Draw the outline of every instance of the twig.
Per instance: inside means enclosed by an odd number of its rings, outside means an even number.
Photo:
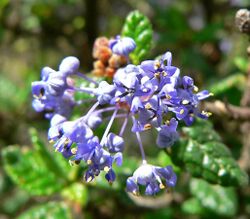
[[[222,102],[222,101],[217,100],[213,102],[206,102],[204,103],[204,107],[206,110],[211,112],[216,115],[221,116],[225,116],[229,118],[245,121],[250,121],[250,108],[246,107],[236,106]]]

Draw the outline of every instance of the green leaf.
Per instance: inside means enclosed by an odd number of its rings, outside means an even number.
[[[233,75],[231,75],[223,79],[216,81],[218,82],[213,82],[209,88],[207,89],[211,92],[216,96],[224,93],[231,89],[233,87],[241,88],[243,89],[245,85],[245,76],[241,73],[237,73]]]
[[[200,177],[212,183],[219,184],[225,186],[243,186],[248,184],[248,175],[242,170],[240,168],[237,163],[232,156],[228,148],[224,144],[219,141],[220,139],[218,135],[212,128],[210,124],[203,120],[203,125],[200,121],[192,127],[187,128],[183,128],[184,135],[181,139],[172,149],[171,153],[172,153],[171,157],[174,163],[175,164],[185,168],[195,177]]]
[[[18,219],[35,219],[54,218],[67,219],[71,219],[72,217],[69,207],[64,203],[60,202],[50,202],[48,203],[39,205],[30,209],[19,216]]]
[[[15,146],[9,146],[2,151],[4,167],[7,173],[14,182],[19,186],[27,191],[33,195],[48,195],[60,190],[64,183],[64,181],[58,178],[56,174],[49,169],[45,162],[38,153],[31,150],[25,147]]]
[[[85,185],[81,183],[74,183],[64,189],[63,189],[61,193],[64,198],[71,201],[78,203],[82,206],[85,206],[87,204],[88,198],[88,191]]]
[[[200,215],[204,212],[203,207],[201,204],[201,202],[196,198],[191,198],[187,200],[182,204],[182,206],[181,207],[183,212],[187,214],[196,214]]]
[[[237,196],[235,191],[233,188],[229,187],[226,188],[218,185],[212,185],[207,182],[203,180],[197,179],[192,179],[190,184],[190,188],[191,192],[195,197],[200,202],[203,207],[221,216],[226,216],[231,217],[235,215],[237,211]]]
[[[248,59],[243,57],[235,57],[234,62],[234,63],[238,69],[242,72],[246,73],[249,65],[248,63]]]
[[[4,163],[4,167],[7,173],[14,182],[19,186],[27,191],[33,195],[49,195],[58,191],[68,182],[70,177],[72,180],[72,173],[71,168],[67,161],[64,159],[60,153],[55,153],[51,154],[47,148],[38,136],[35,129],[30,129],[31,140],[33,144],[34,149],[30,149],[26,147],[14,146],[10,146],[4,149],[2,153]]]
[[[151,47],[152,43],[152,39],[153,33],[151,24],[147,17],[138,11],[132,11],[127,17],[125,21],[125,23],[122,30],[122,35],[125,36],[133,38],[136,43],[136,48],[130,55],[131,60],[134,64],[138,64],[144,59]]]
[[[16,111],[18,109],[24,104],[28,97],[30,93],[30,90],[28,89],[24,89],[20,88],[20,86],[14,83],[9,79],[3,75],[0,75],[0,103],[1,101],[0,109],[3,111],[8,111],[11,109],[12,111]]]
[[[14,214],[20,209],[29,201],[30,197],[28,193],[22,190],[18,190],[18,188],[16,191],[11,193],[11,195],[5,196],[7,197],[3,200],[1,200],[1,210],[8,214]]]
[[[54,173],[58,178],[65,179],[69,173],[71,169],[71,167],[67,161],[61,154],[62,153],[58,153],[52,152],[51,154],[47,147],[39,137],[37,132],[36,129],[32,128],[31,127],[29,131],[32,143],[35,150],[39,155],[50,171]]]

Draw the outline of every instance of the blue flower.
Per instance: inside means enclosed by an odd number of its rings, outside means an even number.
[[[54,143],[54,148],[71,161],[75,163],[86,162],[87,168],[83,178],[88,182],[94,180],[101,172],[105,172],[105,178],[111,184],[116,177],[113,167],[114,162],[120,167],[123,160],[123,152],[126,140],[122,137],[130,116],[133,120],[132,131],[136,136],[142,157],[142,164],[127,181],[127,191],[138,195],[141,186],[145,187],[145,195],[154,195],[162,189],[175,186],[177,178],[170,165],[163,168],[147,164],[140,132],[154,128],[159,132],[156,141],[159,148],[172,147],[179,137],[177,130],[178,123],[182,121],[187,125],[191,125],[196,117],[207,119],[210,113],[198,109],[199,102],[213,95],[206,90],[199,92],[192,78],[188,76],[180,77],[180,69],[172,65],[172,56],[171,52],[166,52],[159,60],[145,60],[138,66],[130,64],[123,68],[118,69],[113,78],[113,82],[102,81],[99,83],[78,72],[80,63],[78,59],[72,56],[64,58],[59,67],[59,72],[45,66],[41,72],[41,81],[32,82],[32,91],[34,98],[32,104],[34,109],[39,112],[45,111],[45,117],[51,119],[47,138]],[[85,115],[73,121],[67,121],[74,106],[85,102],[85,100],[75,102],[74,98],[75,92],[85,92],[91,94],[95,103]],[[110,44],[113,53],[126,56],[135,49],[135,42],[130,38],[117,36]],[[92,129],[96,129],[103,121],[104,116],[111,111],[113,112],[101,139],[94,135]],[[97,87],[74,87],[73,79],[69,76],[76,76],[87,80]],[[125,117],[124,121],[118,134],[110,132],[113,122],[119,117]]]
[[[139,193],[139,185],[145,186],[146,187],[145,192],[146,195],[153,195],[157,193],[161,190],[166,188],[167,187],[174,187],[176,183],[177,179],[177,177],[173,170],[171,166],[167,166],[164,168],[159,167],[148,164],[144,163],[146,164],[142,164],[134,173],[133,176],[128,178],[127,181],[127,191],[133,193],[134,195],[138,195]]]
[[[108,149],[110,153],[122,152],[124,148],[124,139],[121,137],[113,133],[109,133],[107,137],[106,142],[105,144]]]
[[[174,75],[179,72],[178,68],[174,66],[171,66],[172,56],[170,52],[167,52],[162,56],[160,60],[147,60],[142,62],[140,66],[140,67],[144,72],[144,76],[147,76],[149,81],[153,84],[155,92],[156,91],[160,91],[165,84],[167,83],[171,83],[171,81],[170,77]]]
[[[59,70],[63,75],[67,76],[72,75],[77,73],[80,65],[80,62],[76,57],[70,56],[67,57],[62,60],[62,61],[59,66]]]
[[[99,84],[98,88],[95,90],[95,94],[97,97],[97,99],[100,105],[102,105],[110,103],[110,102],[113,98],[115,94],[116,90],[114,85],[111,85],[109,84],[105,81],[101,81]]]
[[[80,143],[85,142],[91,138],[93,137],[93,133],[91,129],[87,126],[82,118],[79,119],[74,121],[67,121],[62,123],[56,130],[54,126],[53,126],[49,129],[48,136],[49,140],[52,141],[57,141],[54,145],[55,149],[60,152],[62,152],[66,149],[71,147],[73,143]]]
[[[126,56],[133,51],[136,47],[135,41],[132,38],[128,37],[124,37],[116,36],[116,38],[110,42],[109,47],[111,48],[112,52],[118,55]]]
[[[172,118],[167,125],[162,125],[159,130],[157,138],[157,145],[161,148],[169,147],[173,145],[176,140],[177,140],[179,136],[177,131],[178,121],[177,123],[176,119]]]

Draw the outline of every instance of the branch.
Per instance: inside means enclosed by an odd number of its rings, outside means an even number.
[[[245,121],[250,120],[250,108],[246,107],[242,107],[236,106],[222,102],[222,101],[217,100],[214,102],[206,102],[204,103],[204,107],[206,110],[211,112],[216,115],[221,116],[226,116],[226,117],[238,120],[242,120]]]

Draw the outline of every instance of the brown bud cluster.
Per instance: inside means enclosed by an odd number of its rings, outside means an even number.
[[[94,63],[94,68],[92,72],[95,76],[112,78],[115,73],[117,69],[127,64],[127,58],[123,56],[117,55],[112,53],[112,51],[109,47],[109,41],[110,40],[105,37],[101,37],[97,38],[94,44],[92,56],[97,60]]]

